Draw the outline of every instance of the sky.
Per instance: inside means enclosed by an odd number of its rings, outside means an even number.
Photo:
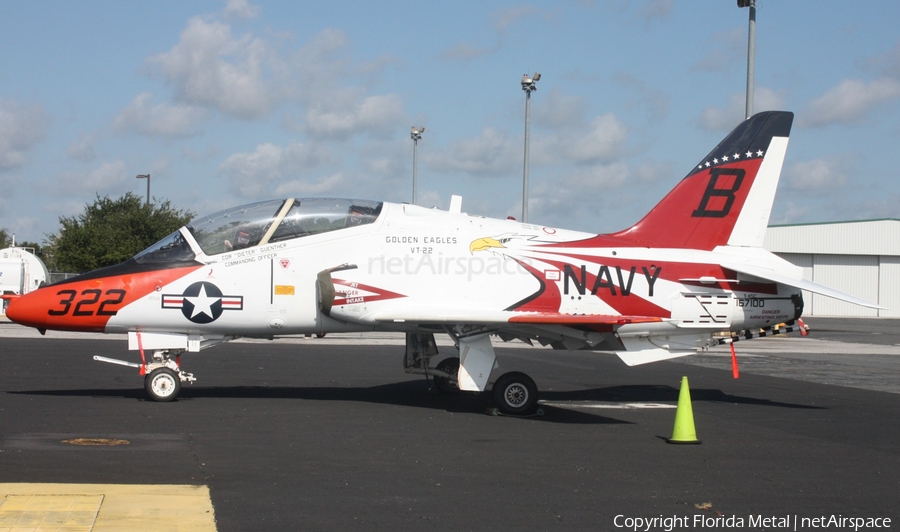
[[[59,230],[59,217],[78,215],[98,196],[146,195],[146,181],[134,176],[150,173],[151,196],[199,214],[277,197],[340,197],[401,202],[412,200],[413,148],[410,127],[426,127],[417,149],[418,205],[447,209],[452,194],[463,196],[463,212],[499,218],[521,214],[526,97],[519,84],[523,74],[542,73],[531,99],[529,223],[602,233],[624,229],[639,220],[744,117],[749,12],[731,0],[459,1],[455,2],[383,1],[280,2],[239,0],[35,2],[0,1],[0,226],[22,240],[41,242]],[[781,224],[900,217],[900,31],[900,4],[894,0],[804,2],[757,0],[754,112],[776,109],[795,112],[794,126],[770,224]]]

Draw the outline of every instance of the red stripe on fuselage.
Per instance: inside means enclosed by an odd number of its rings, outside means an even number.
[[[16,323],[41,329],[95,332],[104,332],[107,322],[120,310],[135,301],[202,267],[200,264],[193,266],[103,277],[48,286],[29,293],[13,301],[7,309],[7,317]]]

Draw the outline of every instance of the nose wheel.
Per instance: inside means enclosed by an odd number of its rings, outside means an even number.
[[[196,379],[193,374],[182,371],[180,367],[179,360],[181,351],[172,352],[164,350],[154,352],[150,361],[141,364],[99,356],[93,356],[94,360],[102,362],[140,369],[141,375],[145,375],[144,380],[144,387],[151,400],[159,402],[167,402],[175,400],[181,391],[182,382],[193,383]]]
[[[176,372],[167,367],[162,367],[154,370],[145,376],[144,386],[146,391],[152,400],[159,402],[168,402],[176,399],[181,389],[181,378]]]

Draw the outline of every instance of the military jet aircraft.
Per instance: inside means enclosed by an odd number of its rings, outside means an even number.
[[[405,366],[408,372],[430,374],[439,390],[492,391],[497,408],[508,415],[533,412],[539,395],[534,380],[520,372],[499,373],[491,336],[560,348],[616,353],[628,366],[679,357],[800,319],[803,309],[802,289],[870,307],[876,305],[803,279],[801,269],[761,248],[794,118],[789,112],[764,112],[745,120],[691,170],[660,203],[633,227],[611,234],[592,234],[512,220],[491,219],[462,212],[461,198],[454,196],[448,211],[406,204],[347,199],[278,199],[246,205],[199,217],[126,262],[42,287],[10,302],[6,315],[15,322],[40,329],[127,333],[129,349],[140,353],[140,363],[94,357],[140,368],[149,397],[160,402],[177,398],[183,382],[194,382],[194,376],[182,369],[180,354],[196,352],[240,337],[263,338],[359,331],[393,331],[406,334]],[[432,365],[437,352],[434,333],[448,333],[458,348],[458,355]]]

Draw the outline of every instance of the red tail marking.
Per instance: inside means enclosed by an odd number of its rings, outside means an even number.
[[[711,250],[717,246],[726,244],[729,238],[762,162],[761,157],[705,170],[686,177],[652,210],[640,221],[629,229],[610,235],[633,242],[636,246],[704,249]]]

